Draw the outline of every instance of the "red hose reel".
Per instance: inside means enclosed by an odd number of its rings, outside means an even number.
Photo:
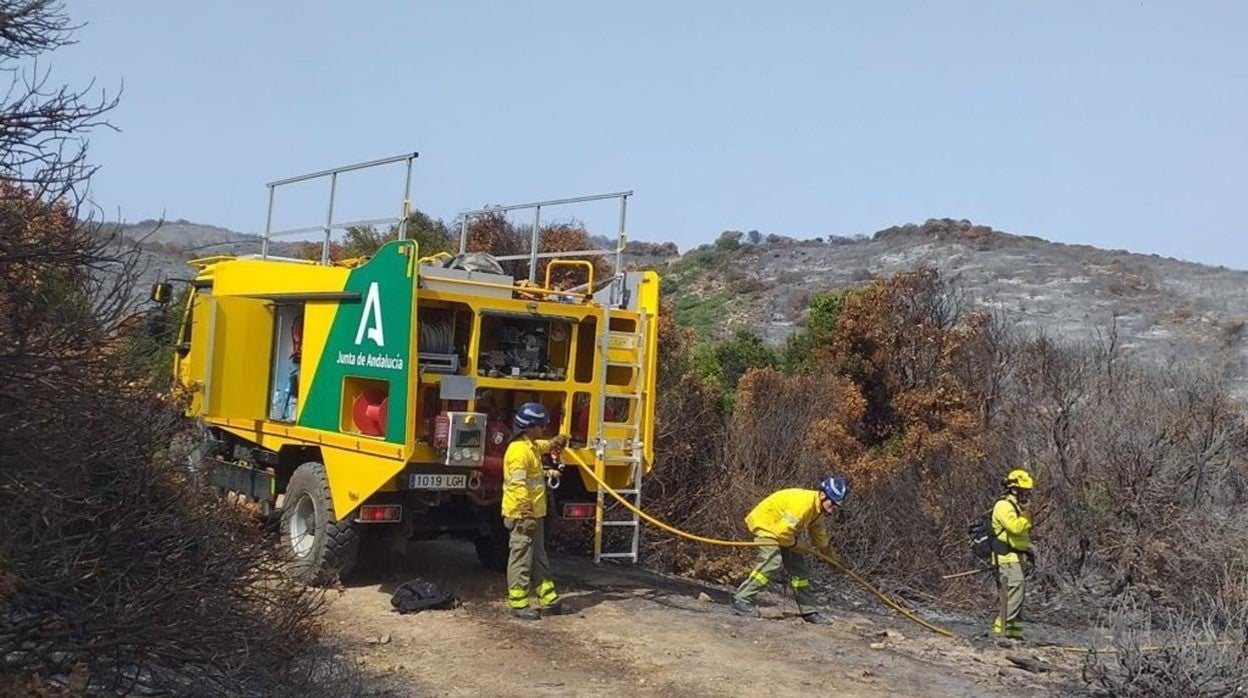
[[[352,409],[352,415],[354,424],[359,433],[370,436],[381,437],[385,436],[388,412],[388,395],[377,391],[370,391],[366,390],[357,395],[353,402]]]

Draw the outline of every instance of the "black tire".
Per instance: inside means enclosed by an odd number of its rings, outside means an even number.
[[[350,521],[338,521],[335,516],[326,473],[322,463],[308,462],[298,467],[291,476],[285,492],[280,527],[282,546],[290,561],[289,571],[292,577],[304,583],[321,586],[332,585],[353,568],[358,557],[361,537],[360,527]]]
[[[474,543],[478,558],[482,565],[488,570],[498,573],[506,572],[508,564],[509,552],[509,532],[502,526],[501,521],[495,526],[491,527],[487,533],[476,538]]]

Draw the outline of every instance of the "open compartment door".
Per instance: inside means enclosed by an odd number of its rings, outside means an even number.
[[[261,420],[267,416],[271,373],[274,313],[271,303],[258,299],[234,296],[209,296],[208,300],[207,347],[201,415],[212,418],[249,419]]]

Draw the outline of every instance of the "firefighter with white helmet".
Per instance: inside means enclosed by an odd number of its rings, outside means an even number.
[[[756,617],[760,615],[752,599],[770,583],[770,577],[782,568],[786,571],[800,614],[807,623],[828,624],[832,620],[820,610],[818,601],[811,590],[809,566],[804,556],[793,550],[798,535],[804,530],[817,550],[826,554],[830,554],[830,542],[822,517],[831,513],[844,501],[848,489],[846,479],[839,477],[828,477],[821,482],[817,490],[795,488],[777,491],[762,500],[744,520],[760,546],[758,562],[734,595],[733,609],[736,614]]]
[[[502,504],[503,523],[510,533],[507,573],[508,601],[513,616],[527,620],[537,620],[543,615],[559,615],[570,612],[558,598],[545,543],[544,524],[547,508],[546,478],[557,479],[561,473],[544,462],[544,456],[558,452],[568,443],[567,437],[561,435],[549,440],[543,439],[550,421],[548,410],[541,403],[529,402],[520,406],[513,418],[513,438],[504,454],[503,465],[504,480]],[[541,611],[530,607],[530,592],[538,595]]]
[[[1007,474],[1004,482],[1005,492],[994,505],[992,513],[992,530],[997,543],[992,557],[997,568],[997,579],[1000,592],[999,610],[993,625],[993,632],[995,636],[1013,639],[1023,639],[1022,609],[1025,595],[1025,581],[1020,554],[1034,563],[1034,555],[1031,550],[1029,533],[1033,524],[1023,508],[1027,503],[1034,485],[1034,480],[1030,473],[1023,469],[1015,469]]]

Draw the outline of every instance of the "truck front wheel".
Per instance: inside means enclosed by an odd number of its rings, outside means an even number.
[[[296,580],[313,585],[330,585],[349,572],[355,563],[359,552],[360,528],[351,521],[338,521],[334,514],[332,500],[324,465],[310,461],[298,467],[291,476],[285,494],[281,519],[281,536],[283,547],[290,559],[290,573]]]

